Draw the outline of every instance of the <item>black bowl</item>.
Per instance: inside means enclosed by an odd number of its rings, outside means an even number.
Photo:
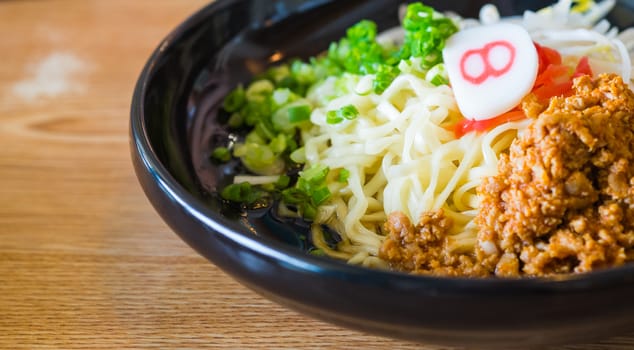
[[[223,184],[235,165],[216,166],[208,160],[209,149],[228,135],[216,118],[223,96],[239,82],[245,82],[281,58],[308,57],[325,49],[330,42],[342,36],[347,27],[364,18],[375,20],[381,30],[398,24],[396,2],[385,0],[347,1],[325,0],[303,1],[218,0],[197,12],[168,36],[151,56],[140,77],[133,97],[131,115],[131,149],[136,173],[147,196],[163,218],[178,235],[201,254],[246,286],[281,304],[323,320],[376,334],[436,344],[482,346],[496,346],[574,343],[596,339],[631,329],[634,324],[634,304],[629,301],[634,292],[634,269],[632,265],[586,274],[553,279],[524,279],[512,280],[427,277],[362,268],[331,259],[307,254],[298,233],[303,229],[278,220],[268,214],[246,216],[223,205],[214,191]],[[529,1],[501,1],[497,3],[505,15],[520,13],[526,7],[544,5]],[[473,16],[483,2],[479,1],[451,2],[452,10]],[[632,16],[622,16],[627,6],[615,12],[621,15],[619,25],[631,25]],[[448,1],[428,1],[437,8],[446,9]]]

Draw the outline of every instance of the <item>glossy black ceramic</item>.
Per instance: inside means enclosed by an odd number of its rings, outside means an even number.
[[[634,266],[553,280],[531,279],[514,280],[423,277],[361,268],[330,259],[307,254],[297,234],[303,228],[288,225],[266,215],[253,220],[221,204],[214,192],[236,164],[217,166],[208,161],[209,148],[227,138],[227,131],[219,126],[217,112],[224,95],[239,82],[246,82],[255,74],[281,59],[313,55],[325,49],[330,42],[342,36],[347,27],[364,18],[376,20],[381,30],[397,24],[397,2],[386,0],[326,0],[304,1],[218,0],[197,12],[168,36],[151,56],[141,75],[133,97],[131,116],[131,150],[136,173],[147,196],[161,216],[178,235],[201,254],[245,285],[279,303],[317,318],[371,333],[429,343],[491,347],[582,342],[634,329]],[[477,13],[482,1],[429,1],[431,5],[469,15]],[[497,3],[506,15],[519,13],[528,6],[536,7],[544,5],[534,1],[502,1]],[[622,25],[631,25],[632,13],[624,3],[614,19]]]

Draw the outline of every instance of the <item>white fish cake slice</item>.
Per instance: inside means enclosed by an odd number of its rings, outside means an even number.
[[[451,85],[453,89],[458,106],[465,117],[474,120],[483,120],[492,118],[513,109],[531,90],[536,79],[539,63],[537,51],[531,37],[525,29],[518,25],[510,23],[498,23],[494,24],[470,28],[459,32],[449,38],[443,51],[443,57]]]

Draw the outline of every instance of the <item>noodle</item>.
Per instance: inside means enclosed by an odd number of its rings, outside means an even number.
[[[478,203],[476,192],[482,176],[496,173],[497,155],[508,148],[518,129],[525,126],[526,122],[504,124],[485,134],[471,133],[458,139],[446,127],[461,117],[451,90],[447,85],[436,86],[410,73],[405,73],[398,76],[381,95],[373,94],[361,95],[353,93],[337,97],[313,112],[310,119],[316,127],[304,140],[308,167],[317,164],[325,164],[333,169],[344,168],[349,171],[348,184],[336,191],[331,203],[339,209],[326,217],[320,217],[313,226],[314,242],[330,256],[347,258],[350,263],[364,264],[367,259],[375,259],[384,237],[380,233],[380,226],[390,212],[401,211],[414,222],[423,212],[442,208],[448,216],[455,218],[453,246],[459,250],[472,250],[475,240],[474,220]],[[326,111],[350,104],[354,105],[361,113],[356,119],[337,124],[328,124],[325,120]],[[325,246],[320,224],[327,224],[342,236],[337,251]]]

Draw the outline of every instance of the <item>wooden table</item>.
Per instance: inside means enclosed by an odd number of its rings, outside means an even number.
[[[240,285],[190,249],[164,224],[147,201],[136,180],[129,157],[128,134],[129,105],[133,87],[146,59],[164,36],[181,21],[204,4],[205,0],[117,0],[87,1],[24,0],[0,2],[0,349],[244,348],[249,349],[438,349],[434,347],[371,336],[314,320],[270,302]],[[621,337],[590,346],[567,347],[579,349],[631,348],[634,337]]]

